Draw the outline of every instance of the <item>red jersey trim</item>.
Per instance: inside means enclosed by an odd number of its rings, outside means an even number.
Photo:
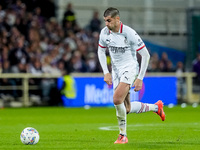
[[[137,51],[138,51],[144,48],[145,46],[145,45],[136,50]]]
[[[98,45],[102,48],[108,48],[104,46],[101,46],[99,43]]]
[[[120,33],[122,33],[123,25],[123,23],[121,21],[120,28]]]

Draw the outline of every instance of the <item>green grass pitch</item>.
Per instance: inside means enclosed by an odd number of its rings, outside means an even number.
[[[117,121],[114,107],[108,108],[89,108],[91,109],[77,108],[51,107],[14,108],[8,108],[0,109],[0,149],[7,150],[7,149],[20,150],[24,149],[43,150],[51,149],[60,150],[71,149],[75,150],[77,149],[104,150],[117,149],[152,150],[169,150],[195,150],[200,149],[200,106],[195,108],[189,106],[185,108],[181,108],[180,105],[172,108],[164,107],[166,115],[166,121],[161,121],[159,116],[152,112],[150,112],[139,114],[129,114],[128,116],[127,131],[129,142],[123,145],[115,145],[114,142],[117,138],[119,133],[117,125]],[[40,135],[40,141],[35,145],[23,145],[20,140],[20,133],[24,128],[29,126],[37,129]]]

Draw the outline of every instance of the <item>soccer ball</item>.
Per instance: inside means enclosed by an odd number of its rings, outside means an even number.
[[[28,127],[24,129],[21,133],[20,138],[22,143],[26,145],[33,145],[38,143],[39,139],[39,132],[35,129],[31,127]]]

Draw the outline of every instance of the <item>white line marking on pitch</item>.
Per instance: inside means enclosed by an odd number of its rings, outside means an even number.
[[[185,125],[189,126],[187,125],[196,126],[200,124],[200,123],[196,122],[197,123],[174,123],[160,124],[161,123],[153,124],[140,124],[128,125],[126,126],[130,129],[128,130],[137,130],[138,127],[155,127],[155,126],[159,127],[168,126],[168,127],[173,126],[178,126],[176,125],[180,126],[180,124],[184,126],[185,128]],[[100,130],[119,130],[118,127],[119,126],[106,126],[102,127],[99,127]],[[151,130],[148,128],[143,128],[143,130]]]
[[[154,127],[152,126],[159,126],[163,124],[156,124],[158,125],[154,124],[136,124],[134,125],[127,125],[127,127],[144,127],[145,126],[152,127],[150,126]],[[99,127],[100,130],[118,130],[118,126],[106,126],[104,127]],[[133,128],[132,129],[132,130],[136,130],[136,128],[133,129]]]

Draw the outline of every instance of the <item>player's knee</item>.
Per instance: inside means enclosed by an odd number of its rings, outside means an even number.
[[[117,105],[121,104],[121,101],[119,100],[113,100],[113,102],[116,106]]]
[[[116,105],[118,105],[122,103],[122,100],[120,98],[113,96],[113,103]]]

